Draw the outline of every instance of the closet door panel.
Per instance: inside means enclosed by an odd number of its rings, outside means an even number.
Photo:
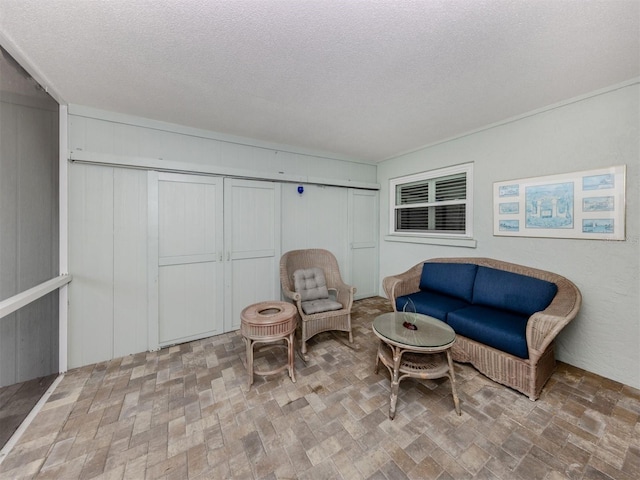
[[[150,260],[149,307],[149,345],[151,349],[223,333],[223,297],[224,293],[222,257],[223,221],[223,182],[221,178],[151,172],[149,178],[149,256]]]
[[[259,301],[280,300],[279,266],[280,250],[280,185],[275,183],[234,179],[225,179],[225,248],[226,252],[225,275],[226,298],[225,315],[225,331],[240,329],[240,315],[243,308]]]
[[[160,270],[159,287],[159,338],[160,344],[180,343],[191,339],[209,336],[221,333],[220,328],[216,328],[216,295],[211,293],[217,288],[215,278],[216,262],[198,262],[198,263],[163,266]]]

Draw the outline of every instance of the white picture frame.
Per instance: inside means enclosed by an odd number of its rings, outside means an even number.
[[[625,209],[626,165],[616,166],[584,171],[514,180],[494,182],[493,187],[494,209],[494,236],[508,236],[587,239],[600,240],[625,240]]]

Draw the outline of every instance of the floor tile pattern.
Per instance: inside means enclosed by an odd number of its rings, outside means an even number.
[[[373,374],[377,344],[370,325],[377,314],[390,310],[386,300],[377,297],[356,302],[353,316],[354,344],[349,344],[343,333],[322,333],[310,341],[310,361],[296,357],[296,383],[292,383],[286,372],[270,377],[256,377],[252,389],[248,389],[242,336],[235,332],[151,352],[134,355],[69,371],[0,467],[0,478],[117,479],[364,479],[386,480],[417,479],[571,479],[636,479],[640,470],[640,391],[561,363],[537,402],[489,380],[467,365],[455,364],[462,414],[455,414],[448,380],[420,381],[409,379],[402,381],[395,420],[389,420],[389,378],[385,368]],[[265,349],[256,355],[256,363],[265,369],[287,359],[280,349]]]

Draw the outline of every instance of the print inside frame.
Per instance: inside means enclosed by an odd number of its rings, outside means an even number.
[[[622,165],[592,170],[506,181],[494,182],[493,187],[494,209],[494,236],[510,236],[612,240],[625,240],[625,205],[626,165]]]

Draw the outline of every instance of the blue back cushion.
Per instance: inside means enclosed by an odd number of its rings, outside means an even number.
[[[553,283],[523,275],[480,266],[477,272],[473,292],[473,304],[496,308],[515,312],[529,316],[538,311],[542,311],[550,304],[557,292],[557,286]]]
[[[471,302],[473,297],[473,288],[478,266],[474,264],[444,263],[431,263],[427,262],[423,266],[419,287],[422,290],[430,290]]]

